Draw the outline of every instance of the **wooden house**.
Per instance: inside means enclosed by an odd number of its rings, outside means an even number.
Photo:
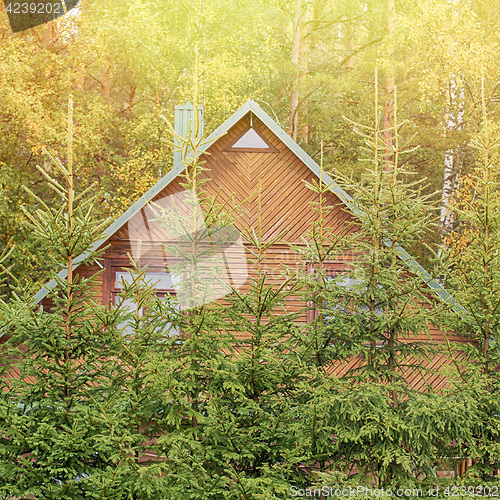
[[[303,182],[319,179],[321,167],[259,106],[251,99],[239,109],[211,134],[199,154],[206,152],[204,168],[210,169],[202,174],[209,180],[202,186],[206,192],[224,200],[234,196],[235,204],[242,204],[243,212],[233,225],[240,231],[257,225],[257,198],[248,196],[256,191],[260,182],[261,228],[263,240],[270,240],[287,230],[286,240],[297,245],[303,244],[302,238],[318,215],[311,207],[310,202],[316,201],[316,196]],[[179,177],[186,167],[177,154],[174,167],[155,185],[109,226],[106,232],[107,236],[96,244],[96,248],[109,246],[105,252],[103,263],[77,267],[81,276],[94,274],[104,266],[95,294],[103,304],[112,304],[121,288],[121,280],[126,273],[123,269],[130,265],[128,254],[139,256],[142,264],[147,264],[157,284],[159,294],[176,293],[173,281],[166,269],[162,243],[166,234],[151,228],[151,203],[163,204],[162,200],[171,200],[184,191]],[[330,185],[327,204],[336,207],[326,216],[325,225],[340,233],[348,227],[353,232],[359,212],[351,197],[326,174],[322,173],[323,182]],[[403,248],[399,248],[399,254],[411,272],[418,275],[429,286],[429,291],[448,301],[454,300],[441,285],[432,279],[424,269],[413,260]],[[288,245],[276,243],[267,251],[267,265],[278,269],[282,263],[292,266],[299,265],[297,254],[290,251]],[[435,385],[442,383],[436,376],[431,380],[422,380],[420,373],[413,373],[411,382],[416,388],[430,382]],[[327,264],[332,272],[343,272],[348,266],[351,257]],[[53,283],[48,283],[37,295],[37,301],[43,301]],[[432,341],[444,342],[442,333],[434,327],[431,332]],[[297,310],[305,305],[296,300],[289,302],[290,311]],[[438,356],[430,363],[437,366],[448,361]],[[340,374],[349,369],[347,365],[339,365],[334,369]],[[183,107],[177,110],[180,117],[190,110]],[[244,292],[246,284],[244,278],[239,284]],[[309,319],[304,316],[301,320],[305,322]]]

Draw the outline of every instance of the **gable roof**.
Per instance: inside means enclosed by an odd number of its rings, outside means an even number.
[[[198,149],[198,157],[202,154],[223,135],[227,132],[248,113],[252,113],[259,119],[315,174],[319,179],[320,175],[320,166],[253,100],[249,100],[217,128]],[[151,188],[108,227],[105,232],[105,237],[96,242],[84,253],[74,260],[74,264],[78,265],[91,253],[99,248],[115,233],[127,223],[130,219],[150,202],[167,186],[178,176],[183,173],[185,166],[182,161],[178,161],[170,171],[156,184]],[[462,312],[466,311],[443,286],[439,283],[398,244],[396,250],[399,256],[413,273],[419,276],[428,287],[440,298]],[[327,173],[323,171],[321,177],[324,183],[329,186],[330,191],[336,195],[348,208],[353,214],[359,218],[363,216],[364,212],[354,201],[351,196],[340,187],[334,181]],[[36,303],[40,302],[56,284],[56,280],[52,278],[35,296]],[[63,269],[58,276],[64,279],[68,272]]]

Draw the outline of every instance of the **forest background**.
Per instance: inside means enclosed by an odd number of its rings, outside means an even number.
[[[78,11],[46,25],[18,34],[10,33],[5,12],[1,17],[0,124],[3,140],[0,147],[0,247],[6,279],[0,308],[10,334],[1,370],[19,369],[20,378],[3,382],[0,405],[0,495],[69,498],[283,498],[290,494],[291,485],[376,484],[390,487],[445,484],[436,471],[472,465],[460,480],[466,495],[475,497],[481,480],[498,488],[499,429],[500,249],[498,103],[498,7],[495,2],[334,2],[296,0],[292,2],[127,2],[82,0]],[[312,224],[302,258],[317,265],[318,273],[290,275],[276,288],[262,269],[266,247],[259,229],[249,233],[257,275],[251,279],[249,294],[227,296],[231,307],[200,306],[185,316],[156,294],[154,287],[141,285],[141,270],[124,296],[146,305],[140,314],[83,300],[94,281],[73,280],[73,258],[99,238],[107,217],[116,217],[169,170],[174,160],[165,119],[172,119],[175,105],[191,98],[195,78],[205,113],[205,131],[210,131],[249,98],[256,100],[309,154],[334,174],[362,208],[359,236],[332,238],[322,223]],[[467,346],[442,345],[443,352],[458,362],[446,374],[449,386],[441,392],[411,388],[400,372],[421,366],[407,358],[428,359],[436,354],[430,342],[401,342],[435,324],[475,340]],[[458,302],[439,305],[428,297],[428,288],[419,277],[406,278],[407,267],[399,258],[397,241],[424,262],[427,258],[423,244],[445,242],[446,285]],[[354,263],[352,285],[321,275],[322,263],[344,246],[369,256]],[[33,309],[31,280],[42,284],[51,270],[68,270],[51,294],[55,307],[51,312]],[[298,326],[293,315],[274,314],[289,294],[300,292],[318,315],[311,324]],[[331,367],[361,355],[363,366],[338,379],[329,375]],[[199,169],[186,167],[187,188],[200,191]],[[316,208],[322,214],[327,187],[312,183],[308,187],[320,195]],[[206,214],[218,213],[214,202],[202,197]],[[251,341],[238,342],[232,332],[251,332]],[[73,196],[91,186],[92,195],[88,200]],[[135,329],[133,337],[123,335],[124,320]],[[163,335],[175,327],[183,336]],[[454,219],[446,214],[454,198]],[[145,455],[163,458],[143,462]],[[221,222],[210,216],[211,228]]]
[[[0,250],[16,244],[9,258],[16,276],[31,275],[43,282],[47,272],[45,260],[26,229],[20,206],[30,207],[33,202],[21,188],[24,184],[50,204],[52,200],[35,165],[43,164],[51,171],[41,150],[45,147],[57,155],[64,146],[67,95],[73,93],[75,105],[75,161],[79,166],[78,189],[97,181],[102,192],[99,217],[116,217],[169,170],[174,159],[171,147],[161,138],[169,134],[160,114],[172,119],[175,104],[184,104],[192,94],[195,46],[199,52],[201,100],[205,110],[205,129],[211,131],[249,98],[256,100],[317,161],[324,142],[324,167],[357,179],[368,166],[360,160],[362,140],[349,120],[368,124],[372,121],[374,70],[378,67],[382,125],[391,127],[395,86],[398,92],[398,111],[402,137],[418,148],[405,158],[405,170],[430,179],[428,192],[437,191],[436,203],[443,192],[443,207],[472,167],[476,156],[469,143],[481,120],[480,82],[483,77],[489,119],[497,127],[500,73],[498,54],[500,10],[497,2],[461,0],[340,1],[312,0],[190,0],[180,1],[82,0],[77,9],[56,21],[13,35],[2,3],[0,18],[0,135]],[[451,229],[450,222],[444,215],[441,221],[445,233]],[[415,248],[412,253],[422,254],[423,249]],[[4,288],[9,295],[9,281]]]

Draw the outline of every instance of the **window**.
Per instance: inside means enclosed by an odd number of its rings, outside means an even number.
[[[347,270],[340,265],[335,265],[331,264],[325,266],[324,271],[326,274],[323,275],[323,279],[328,282],[334,279],[340,275],[345,275]],[[308,302],[307,318],[307,322],[310,323],[314,321],[314,319],[318,317],[319,313],[318,309],[314,305],[313,301]],[[315,266],[311,262],[307,266],[308,274],[316,276],[317,275],[319,280],[318,272]]]
[[[337,286],[346,290],[346,297],[342,297],[342,294],[339,295],[337,303],[329,305],[328,299],[324,302],[323,309],[331,311],[331,314],[323,313],[324,323],[334,321],[336,313],[345,317],[350,314],[355,314],[369,311],[368,304],[352,304],[350,305],[346,302],[349,300],[353,301],[356,296],[362,297],[364,287],[362,279],[352,277],[347,274],[347,269],[342,269],[338,267],[327,267],[324,278],[326,282],[325,289],[328,290],[328,282],[332,282],[331,290],[334,290],[333,281]],[[319,311],[313,307],[311,302],[309,306],[307,321],[311,322],[318,316]],[[375,314],[382,314],[383,310],[381,307],[375,307]],[[316,271],[310,266],[310,272],[315,273]],[[350,299],[347,298],[350,294]]]
[[[137,311],[137,302],[132,298],[124,298],[120,296],[120,293],[127,285],[131,285],[136,276],[125,270],[115,271],[114,284],[111,294],[112,302],[115,306],[119,304],[127,311],[133,312]],[[175,281],[174,277],[168,272],[146,272],[144,275],[144,283],[150,286],[152,285],[157,289],[156,294],[158,298],[170,297],[175,298],[175,288],[174,290]],[[177,336],[179,333],[178,328],[169,323],[162,323],[162,330],[170,336]],[[125,323],[119,326],[123,329],[124,336],[130,336],[133,332],[133,326]],[[176,300],[172,300],[175,309],[179,311],[179,305]],[[141,317],[144,313],[144,307],[138,312]]]
[[[360,283],[359,280],[354,279],[338,272],[329,272],[324,278],[325,282],[325,289],[328,295],[328,289],[334,290],[333,285],[329,286],[329,282],[334,282],[338,285],[347,290]],[[331,315],[324,311],[323,314],[323,320],[325,323],[333,320],[336,312],[345,315],[348,311],[348,304],[343,305],[344,299],[341,299],[340,303],[330,304],[328,300],[323,301],[323,309],[327,311],[331,311]],[[314,320],[319,315],[319,311],[316,309],[311,309],[308,320],[309,323]]]

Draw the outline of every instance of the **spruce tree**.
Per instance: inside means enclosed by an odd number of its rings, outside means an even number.
[[[302,427],[303,387],[309,379],[306,365],[300,354],[302,339],[294,315],[285,313],[285,299],[295,292],[289,277],[279,275],[266,265],[266,253],[282,235],[270,241],[263,241],[260,220],[260,193],[255,193],[258,199],[259,225],[244,234],[244,249],[250,270],[245,291],[221,282],[219,264],[229,264],[215,261],[209,270],[202,264],[208,253],[219,250],[235,239],[234,222],[240,211],[230,201],[222,203],[204,192],[203,159],[196,154],[201,143],[188,134],[188,138],[177,138],[184,146],[185,171],[180,182],[184,190],[185,212],[158,208],[158,222],[177,235],[174,243],[165,248],[166,253],[174,258],[170,270],[180,278],[177,287],[182,309],[176,320],[179,331],[178,337],[165,337],[156,352],[149,351],[148,376],[143,384],[156,392],[161,408],[156,417],[157,438],[150,448],[159,458],[164,475],[160,478],[162,498],[236,499],[285,498],[291,484],[306,485],[306,475],[302,467],[308,456],[309,437]],[[216,288],[226,287],[224,301],[215,302],[205,293],[207,280]],[[158,309],[149,307],[147,316],[157,317]]]
[[[375,127],[354,124],[362,133],[371,156],[368,160],[371,166],[358,183],[336,176],[336,181],[352,196],[357,221],[340,236],[318,224],[312,227],[303,255],[316,266],[315,274],[304,277],[304,286],[317,315],[313,323],[304,327],[314,351],[311,361],[321,366],[325,375],[317,381],[309,405],[311,412],[307,418],[320,446],[316,451],[329,466],[322,477],[342,481],[346,484],[366,484],[390,486],[410,486],[424,480],[430,482],[435,480],[433,469],[437,454],[461,435],[455,419],[467,412],[467,405],[444,405],[445,400],[429,384],[418,390],[408,383],[407,377],[416,373],[423,378],[434,374],[420,365],[437,354],[430,338],[429,327],[436,322],[440,304],[425,282],[431,280],[403,250],[425,239],[434,226],[432,195],[423,195],[423,181],[410,180],[412,174],[401,165],[401,156],[412,151],[401,139],[401,124],[394,119],[392,151],[388,154],[378,122],[379,108],[375,98]],[[323,264],[329,259],[335,260],[347,250],[357,256],[343,273],[329,274]],[[351,368],[339,378],[329,375],[343,364]],[[309,186],[322,197],[327,188],[319,184]]]
[[[475,407],[470,416],[473,423],[473,435],[464,444],[461,457],[472,459],[474,465],[468,472],[474,482],[477,476],[483,480],[489,479],[500,466],[499,402],[500,378],[498,374],[500,331],[499,309],[500,305],[500,201],[498,194],[500,183],[499,153],[500,143],[497,130],[489,117],[484,91],[484,80],[482,98],[483,118],[481,127],[472,140],[471,146],[476,153],[476,162],[453,206],[452,214],[455,221],[456,231],[451,235],[443,252],[443,259],[448,268],[447,283],[462,307],[461,314],[449,314],[446,323],[451,330],[460,333],[473,342],[458,345],[450,343],[450,353],[457,359],[455,374],[455,389],[474,401]]]
[[[2,331],[9,338],[2,352],[2,386],[0,405],[0,462],[1,474],[0,491],[3,497],[69,499],[89,498],[89,491],[98,496],[98,489],[88,490],[88,481],[96,472],[111,464],[115,452],[113,441],[101,438],[106,429],[100,422],[98,407],[109,397],[106,391],[114,371],[110,356],[113,350],[116,327],[120,321],[119,316],[96,303],[92,296],[92,288],[97,284],[99,273],[89,278],[79,275],[75,266],[93,263],[103,252],[93,250],[93,244],[101,238],[105,222],[93,220],[93,214],[99,197],[91,194],[94,186],[79,194],[74,192],[73,137],[72,98],[69,104],[67,156],[65,163],[50,155],[52,171],[39,168],[53,193],[60,201],[51,208],[40,198],[32,194],[38,205],[34,212],[25,211],[27,223],[39,242],[52,266],[54,284],[45,298],[47,307],[43,308],[34,298],[34,287],[20,283],[9,303],[1,302],[2,313],[5,320]]]

